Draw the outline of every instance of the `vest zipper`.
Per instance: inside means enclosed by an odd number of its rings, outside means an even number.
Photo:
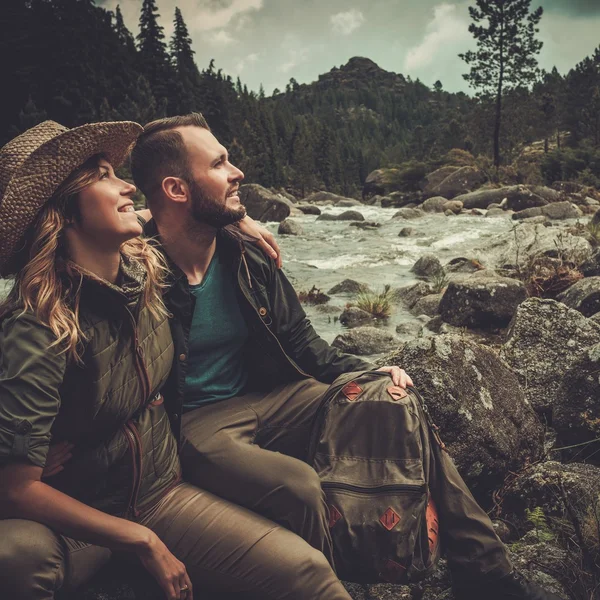
[[[128,512],[135,517],[139,516],[139,512],[136,507],[139,490],[141,486],[142,470],[142,445],[139,433],[134,423],[130,419],[125,426],[132,453],[132,460],[134,471],[134,478],[128,508]],[[129,309],[126,309],[132,329],[133,335],[133,347],[135,355],[135,366],[142,388],[140,408],[143,408],[146,404],[150,394],[150,382],[148,373],[143,358],[143,351],[140,345],[137,330],[137,320]]]
[[[289,363],[298,373],[304,377],[310,378],[311,376],[302,370],[292,361],[283,348],[277,337],[264,322],[258,311],[254,305],[251,299],[241,285],[242,293],[256,314],[262,325],[273,339],[274,339],[281,351]],[[246,270],[249,286],[252,290],[251,278],[245,257],[245,249],[240,241],[240,246],[242,254],[240,263],[238,266],[238,285],[241,274],[241,264],[244,263]]]

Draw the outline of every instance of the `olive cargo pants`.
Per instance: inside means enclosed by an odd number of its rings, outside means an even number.
[[[244,506],[295,532],[332,561],[332,551],[327,504],[316,472],[303,461],[306,456],[316,410],[329,386],[311,378],[279,386],[268,393],[261,392],[251,393],[189,411],[183,415],[183,443],[181,454],[184,479],[238,505]],[[512,568],[506,549],[497,536],[487,515],[474,499],[447,452],[431,438],[430,443],[429,485],[438,510],[441,542],[454,575],[461,577],[500,577],[509,573]],[[377,423],[364,424],[377,429]]]

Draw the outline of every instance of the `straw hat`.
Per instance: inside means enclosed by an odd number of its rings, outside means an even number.
[[[5,276],[15,271],[7,262],[20,247],[25,233],[43,206],[72,171],[96,154],[104,154],[115,169],[123,163],[137,138],[143,130],[139,124],[132,122],[117,122],[95,123],[69,129],[53,121],[45,121],[16,137],[0,149],[0,273]]]

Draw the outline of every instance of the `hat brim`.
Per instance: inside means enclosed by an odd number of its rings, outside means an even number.
[[[7,262],[14,253],[27,230],[43,206],[71,173],[94,155],[103,154],[115,169],[122,165],[143,129],[140,125],[134,122],[123,121],[119,122],[93,123],[70,129],[54,137],[37,148],[23,163],[10,179],[0,206],[0,273],[5,276],[11,274],[6,271]]]

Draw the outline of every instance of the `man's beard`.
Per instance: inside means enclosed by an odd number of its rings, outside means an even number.
[[[188,184],[191,192],[191,213],[195,222],[206,224],[219,229],[236,222],[246,216],[246,208],[242,205],[235,208],[227,207],[224,202],[214,197],[207,195],[195,181],[191,180]]]

